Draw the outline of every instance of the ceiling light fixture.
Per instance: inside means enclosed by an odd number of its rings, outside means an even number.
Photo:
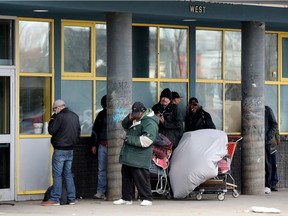
[[[188,22],[195,22],[197,20],[195,19],[184,19],[181,21]]]
[[[34,10],[33,11],[33,12],[38,13],[45,13],[49,11],[45,9],[36,9]]]

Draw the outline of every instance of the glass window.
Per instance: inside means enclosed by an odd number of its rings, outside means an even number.
[[[10,109],[11,111],[10,102],[11,97],[10,90],[11,89],[10,82],[10,77],[0,77],[0,135],[3,134],[9,134],[10,132],[10,120],[11,122],[10,115]]]
[[[218,79],[218,80],[222,79],[222,32],[220,31],[200,30],[196,30],[196,78],[199,79]]]
[[[81,128],[81,134],[91,134],[93,121],[94,121],[92,112],[93,102],[93,81],[69,81],[63,80],[62,83],[61,94],[62,98],[65,102],[67,107],[72,111],[76,113],[79,117]]]
[[[225,33],[225,68],[226,80],[241,80],[241,32],[237,32],[227,31]]]
[[[146,106],[150,108],[152,108],[153,105],[157,103],[157,83],[155,82],[133,82],[132,87],[133,88],[132,95],[132,103],[139,101],[143,103]],[[145,88],[145,94],[143,91]]]
[[[64,71],[67,72],[78,72],[91,73],[91,28],[89,27],[71,26],[65,26],[64,29]]]
[[[288,96],[287,98],[288,90],[288,85],[281,85],[280,96],[280,115],[281,117],[279,121],[280,121],[280,124],[281,132],[287,132],[288,130],[288,126],[287,122],[288,116]],[[278,123],[279,125],[279,122]]]
[[[278,61],[278,42],[277,44],[278,39],[277,38],[277,34],[266,34],[265,37],[265,80],[268,81],[274,81],[278,80],[278,65],[277,67]]]
[[[51,30],[51,22],[29,21],[19,21],[19,31],[20,53],[20,72],[45,73],[51,73],[51,56],[50,52],[51,40],[50,36]]]
[[[288,78],[288,38],[282,38],[282,77],[284,78]]]
[[[12,20],[6,20],[0,19],[0,48],[1,46],[0,53],[0,65],[13,65],[14,63],[14,53],[13,55],[14,47],[14,40],[13,42],[14,34],[14,21]]]
[[[236,132],[241,132],[241,84],[226,84],[225,87],[225,130],[227,133]]]
[[[96,24],[96,75],[99,77],[106,77],[107,75],[107,48],[106,29],[106,25],[104,24]]]
[[[278,117],[277,100],[277,94],[278,96],[277,89],[277,85],[265,85],[264,88],[264,95],[265,105],[267,105],[272,109],[276,119],[276,121]]]
[[[51,78],[39,77],[20,77],[20,134],[39,134],[43,133],[43,127],[45,122],[49,122],[51,114]]]
[[[10,144],[8,143],[0,143],[0,162],[1,160],[0,172],[1,176],[0,181],[0,189],[10,189],[10,173],[11,167],[10,169],[11,164],[11,160],[10,157],[11,153],[10,152]]]
[[[156,78],[157,76],[157,65],[158,67],[157,60],[157,29],[158,28],[154,27],[134,26],[132,30],[133,36],[132,38],[133,42],[133,57],[132,61],[133,65],[133,77],[142,78]]]
[[[97,81],[96,84],[96,114],[97,114],[102,110],[101,101],[102,97],[107,94],[107,82],[105,81]],[[94,121],[96,117],[95,115],[94,119]]]
[[[218,130],[222,130],[223,126],[223,113],[222,115],[223,109],[222,93],[223,91],[222,84],[212,83],[197,83],[196,86],[196,97],[198,100],[200,105],[204,107],[202,108],[209,113],[211,113],[210,114],[215,125]]]
[[[188,78],[188,66],[187,62],[188,52],[188,41],[187,37],[188,31],[187,29],[178,29],[164,28],[160,28],[160,78]]]

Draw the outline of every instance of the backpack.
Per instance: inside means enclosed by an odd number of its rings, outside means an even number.
[[[60,199],[60,205],[66,205],[68,203],[67,196],[67,192],[66,185],[64,184],[62,184],[62,191]],[[51,196],[51,192],[53,187],[53,185],[49,187],[48,188],[45,193],[44,196],[43,200],[41,201],[47,201],[49,200]]]

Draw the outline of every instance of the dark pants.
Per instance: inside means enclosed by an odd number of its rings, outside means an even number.
[[[147,200],[152,201],[152,196],[150,178],[150,174],[148,169],[139,168],[131,167],[126,165],[122,165],[121,173],[122,175],[122,199],[127,201],[131,201],[133,196],[133,191],[134,183],[136,186],[141,200]]]
[[[272,187],[276,188],[277,186],[278,181],[279,181],[277,173],[277,159],[276,155],[277,153],[275,150],[275,152],[271,154],[271,187]]]
[[[271,188],[271,156],[270,145],[265,145],[265,187],[267,187]]]

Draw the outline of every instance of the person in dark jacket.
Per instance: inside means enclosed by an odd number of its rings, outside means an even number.
[[[158,119],[152,110],[147,108],[140,102],[135,102],[132,107],[132,112],[126,116],[122,122],[122,126],[127,132],[124,138],[124,142],[120,154],[119,161],[122,165],[121,173],[122,175],[122,198],[113,202],[114,205],[128,204],[132,204],[132,193],[134,185],[136,185],[141,201],[142,199],[141,206],[147,206],[152,205],[152,197],[149,168],[150,168],[152,157],[152,145],[158,133]]]
[[[101,98],[101,105],[103,108],[103,110],[99,112],[99,113],[96,118],[93,125],[91,137],[92,137],[92,149],[91,149],[93,154],[96,155],[97,150],[98,148],[98,176],[97,191],[93,198],[98,199],[106,199],[107,181],[107,144],[108,146],[107,139],[107,118],[106,99],[106,95]]]
[[[202,108],[203,107],[199,105],[198,100],[197,98],[193,97],[189,99],[189,108],[186,115],[185,120],[185,132],[189,131],[193,131],[201,129],[216,129],[215,125],[213,122],[211,115]]]
[[[271,145],[275,136],[277,132],[278,124],[276,120],[272,110],[269,106],[265,106],[265,187],[264,192],[267,194],[271,193]]]
[[[178,107],[176,104],[172,103],[172,94],[169,88],[165,88],[161,93],[160,97],[160,101],[152,107],[152,109],[157,116],[159,120],[159,133],[161,133],[167,137],[173,144],[173,148],[174,150],[177,146],[183,134],[183,129],[182,116]]]
[[[73,147],[77,143],[80,136],[81,130],[78,115],[66,108],[63,100],[59,99],[54,102],[53,107],[53,114],[49,122],[48,129],[49,134],[52,135],[51,142],[54,149],[52,160],[52,166],[53,186],[51,192],[49,201],[44,201],[40,204],[48,206],[60,205],[60,199],[62,191],[62,175],[65,180],[67,188],[67,198],[68,204],[75,204],[76,194],[74,181],[72,175]]]

